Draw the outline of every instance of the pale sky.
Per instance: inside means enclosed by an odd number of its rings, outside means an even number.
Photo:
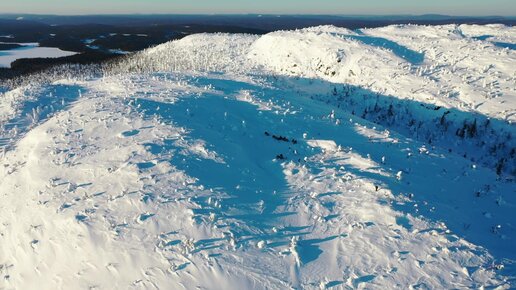
[[[421,14],[472,15],[487,15],[516,16],[516,0],[434,0],[430,1],[414,0],[324,0],[223,0],[216,1],[212,0],[191,0],[187,1],[169,0],[0,0],[0,13],[66,14],[149,14],[153,13],[166,14],[228,14],[232,13],[277,14],[343,14],[347,15],[360,14],[380,15],[385,14]]]

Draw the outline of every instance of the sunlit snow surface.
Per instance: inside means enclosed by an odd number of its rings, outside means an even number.
[[[73,55],[77,53],[74,52],[64,51],[58,48],[44,47],[39,47],[37,43],[21,43],[22,47],[10,50],[0,50],[0,67],[10,67],[12,62],[18,59],[27,58],[55,58]]]
[[[514,129],[507,112],[514,112],[514,52],[471,38],[488,32],[505,41],[514,36],[512,29],[500,26],[458,27],[392,27],[357,32],[331,27],[273,33],[262,37],[242,35],[196,35],[131,56],[119,66],[122,72],[133,66],[145,67],[146,73],[124,73],[82,81],[70,79],[17,88],[0,95],[0,246],[0,289],[399,289],[514,288],[516,249],[514,181],[499,178],[490,164],[488,151],[474,142],[496,142]],[[491,141],[478,136],[463,140],[450,131],[429,144],[424,137],[437,127],[441,113],[435,106],[447,107],[450,127],[474,117],[490,116],[501,131],[489,133]],[[487,50],[484,61],[454,59],[465,50],[450,44],[455,38],[480,52]],[[371,95],[378,100],[376,105],[397,114],[384,120],[362,112]],[[436,92],[442,89],[500,91],[499,96],[482,99],[483,94],[445,96]],[[428,122],[413,133],[401,115],[411,113]],[[407,37],[432,37],[423,53]],[[454,152],[459,146],[476,153],[481,164]],[[479,76],[487,76],[498,85],[484,86]],[[442,57],[436,67],[432,50]],[[492,64],[487,73],[483,71],[484,62]],[[459,81],[466,73],[470,82]],[[451,153],[446,142],[454,143]],[[468,106],[488,102],[493,105]]]

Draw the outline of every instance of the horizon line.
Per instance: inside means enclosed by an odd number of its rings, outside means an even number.
[[[76,14],[72,13],[68,14],[38,13],[14,12],[2,12],[0,16],[76,16],[322,16],[345,17],[421,17],[425,16],[446,17],[482,18],[490,18],[494,17],[503,18],[516,18],[516,14],[514,15],[457,15],[433,13],[416,14],[405,13],[407,14],[343,14],[321,13],[259,13],[255,12],[229,13],[94,13]]]

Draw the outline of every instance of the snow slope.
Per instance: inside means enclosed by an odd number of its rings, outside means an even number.
[[[516,175],[516,144],[512,138],[516,133],[513,123],[516,117],[515,54],[513,50],[498,47],[488,42],[475,39],[472,33],[481,34],[499,28],[496,35],[510,40],[515,33],[515,29],[502,26],[487,26],[483,29],[475,26],[417,26],[406,25],[356,31],[330,26],[317,27],[294,31],[279,31],[260,37],[248,35],[197,35],[159,46],[136,55],[116,66],[109,72],[200,71],[214,71],[234,75],[248,74],[267,75],[271,74],[307,79],[314,87],[310,88],[314,98],[346,109],[351,113],[424,142],[437,145],[467,157],[472,161],[512,175]],[[461,29],[472,35],[467,37]]]
[[[501,38],[513,37],[511,27],[393,26],[373,30],[351,31],[331,26],[273,33],[260,37],[248,35],[203,34],[168,43],[128,57],[124,62],[106,67],[104,77],[59,80],[51,83],[16,87],[0,95],[0,264],[0,289],[323,289],[514,288],[515,198],[511,163],[500,172],[493,165],[501,156],[510,162],[512,141],[506,134],[513,132],[514,90],[513,52],[472,38],[486,32]],[[490,60],[494,65],[487,74],[470,68],[475,62],[444,62],[459,56],[450,48],[460,41],[473,49],[495,51]],[[481,94],[465,98],[482,87],[478,82],[462,83],[460,74],[487,75],[498,82],[501,95],[484,101]],[[430,135],[444,111],[450,128],[476,117],[479,127],[467,126],[462,138],[450,129]],[[492,154],[482,141],[505,145]],[[407,116],[417,117],[421,125],[414,131]],[[437,94],[453,88],[467,93],[455,95]],[[428,53],[417,52],[423,38],[428,45]],[[408,41],[413,36],[421,42]],[[467,157],[457,147],[468,151]]]

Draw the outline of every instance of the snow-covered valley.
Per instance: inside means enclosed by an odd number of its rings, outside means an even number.
[[[479,26],[414,26],[406,25],[354,31],[328,26],[260,35],[197,34],[140,52],[88,74],[60,73],[27,77],[0,95],[0,289],[416,289],[509,288],[515,287],[516,234],[515,187],[516,53],[496,43],[516,43],[516,29],[499,25]]]

